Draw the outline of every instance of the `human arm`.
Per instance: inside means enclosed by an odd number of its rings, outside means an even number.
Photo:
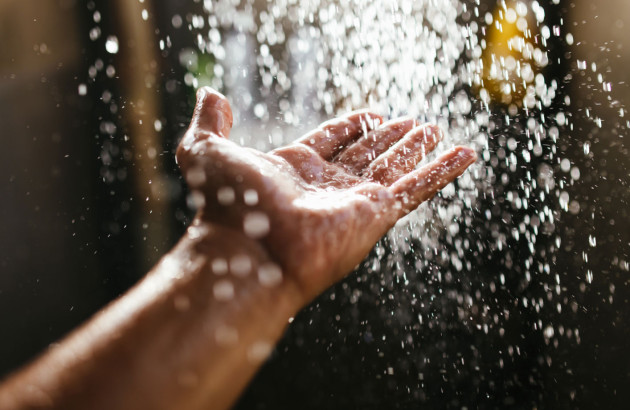
[[[201,89],[192,123],[176,155],[200,211],[179,244],[135,287],[31,365],[8,379],[0,388],[0,407],[10,409],[41,408],[229,408],[269,353],[293,315],[317,295],[345,275],[364,258],[376,241],[400,218],[461,174],[476,159],[473,150],[457,147],[419,170],[414,170],[424,153],[437,146],[441,133],[433,126],[417,126],[413,119],[401,119],[382,124],[379,115],[360,111],[327,123],[290,145],[266,154],[239,146],[227,139],[233,121],[228,103],[221,95],[209,89]]]

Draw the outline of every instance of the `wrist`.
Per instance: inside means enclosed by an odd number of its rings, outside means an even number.
[[[259,270],[272,262],[262,245],[231,229],[195,222],[178,243],[141,282],[68,338],[60,348],[51,351],[42,359],[43,363],[20,376],[15,383],[21,386],[34,386],[54,398],[60,408],[100,407],[105,408],[207,408],[199,403],[211,403],[213,408],[228,408],[268,355],[302,302],[296,287],[285,275],[260,278]],[[49,376],[42,379],[41,369],[55,369],[64,379],[60,384]],[[153,394],[157,388],[161,395]]]
[[[256,297],[273,300],[272,308],[285,312],[286,319],[294,315],[305,303],[303,294],[291,274],[273,259],[262,243],[235,229],[199,220],[195,220],[176,247],[165,259],[167,265],[174,262],[178,267],[177,271],[181,272],[181,279],[200,289],[205,289],[211,298],[229,304],[240,304],[243,298]]]
[[[229,407],[257,369],[268,356],[288,325],[289,321],[302,306],[303,299],[294,281],[281,271],[279,276],[272,268],[274,262],[262,244],[233,229],[196,220],[187,231],[175,248],[164,257],[145,281],[144,285],[154,296],[155,304],[163,306],[153,319],[157,322],[153,328],[167,328],[160,337],[154,332],[148,333],[153,343],[159,339],[165,343],[162,356],[175,352],[171,368],[184,369],[181,380],[205,386],[197,391],[201,395],[221,399],[213,403],[218,408]],[[173,396],[186,387],[175,386]]]

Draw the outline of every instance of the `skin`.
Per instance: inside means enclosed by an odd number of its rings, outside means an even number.
[[[0,408],[117,409],[229,408],[266,358],[291,319],[309,301],[351,271],[395,222],[456,178],[477,158],[473,150],[459,146],[417,170],[417,163],[438,144],[443,134],[433,125],[420,125],[409,117],[383,122],[382,117],[364,110],[328,122],[288,146],[265,153],[239,146],[228,140],[233,118],[227,99],[212,89],[199,89],[196,109],[190,127],[177,150],[177,160],[192,192],[191,199],[198,207],[198,214],[182,239],[140,283],[26,368],[17,372],[0,385]]]

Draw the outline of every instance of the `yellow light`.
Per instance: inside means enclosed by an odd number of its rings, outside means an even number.
[[[523,1],[509,1],[498,4],[491,18],[487,17],[485,48],[482,54],[480,97],[488,102],[502,103],[507,105],[514,104],[519,107],[532,108],[536,100],[536,77],[540,72],[541,68],[547,65],[547,56],[543,49],[544,41],[540,36],[532,8]]]

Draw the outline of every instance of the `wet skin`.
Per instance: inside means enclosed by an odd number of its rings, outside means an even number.
[[[176,246],[138,284],[36,360],[0,384],[0,408],[16,410],[39,408],[65,409],[229,409],[267,357],[291,318],[310,300],[345,275],[364,258],[376,241],[399,219],[461,174],[476,158],[474,151],[459,146],[417,170],[418,162],[437,145],[442,135],[436,127],[416,124],[413,119],[404,118],[382,123],[381,117],[363,110],[326,123],[287,147],[264,153],[242,147],[228,140],[233,117],[226,98],[208,88],[199,90],[197,106],[189,129],[177,151],[177,158],[199,210],[195,220]]]
[[[456,147],[420,169],[415,168],[426,154],[434,149],[442,138],[442,133],[436,126],[419,124],[411,118],[395,119],[384,123],[379,115],[366,111],[358,111],[322,124],[318,128],[289,145],[266,153],[242,147],[228,139],[232,124],[232,114],[228,101],[220,94],[209,88],[199,89],[197,104],[192,122],[177,152],[177,160],[191,188],[202,195],[196,194],[201,206],[195,224],[219,225],[242,234],[247,218],[259,221],[264,227],[246,236],[260,243],[284,274],[284,280],[295,282],[304,304],[340,279],[362,260],[376,242],[402,217],[451,182],[476,160],[476,153],[470,148]]]

